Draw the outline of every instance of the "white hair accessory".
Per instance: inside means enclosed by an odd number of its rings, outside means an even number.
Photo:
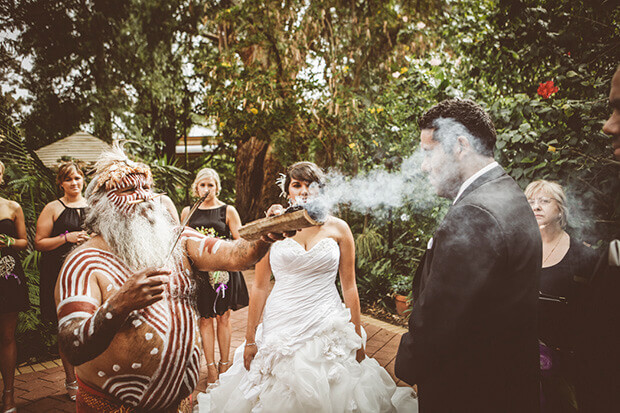
[[[286,175],[282,173],[280,173],[278,178],[275,180],[276,184],[280,187],[281,191],[281,192],[280,196],[285,197],[287,196],[287,192],[285,187],[286,179]]]

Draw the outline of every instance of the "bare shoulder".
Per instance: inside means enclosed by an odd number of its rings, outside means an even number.
[[[226,208],[227,214],[234,213],[238,213],[238,212],[234,206],[229,204],[225,204],[226,206]]]
[[[11,200],[6,200],[8,208],[9,208],[11,212],[15,213],[17,211],[21,210],[21,207],[19,203],[15,201]]]
[[[3,198],[0,198],[0,216],[6,216],[12,220],[16,219],[17,212],[21,210],[21,206],[17,202]]]
[[[59,200],[54,200],[45,205],[42,212],[52,213],[55,219],[64,209],[64,206],[61,204]]]
[[[324,229],[328,232],[328,236],[330,236],[339,242],[350,239],[352,235],[349,225],[345,221],[341,219],[336,217],[330,216],[323,225]]]
[[[349,225],[343,220],[339,218],[331,216],[329,216],[324,225],[327,229],[331,229],[339,231],[350,231]]]

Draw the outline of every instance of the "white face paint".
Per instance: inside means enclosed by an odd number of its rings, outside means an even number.
[[[129,174],[120,181],[117,187],[107,192],[107,196],[115,207],[121,212],[125,214],[129,212],[135,204],[132,204],[131,201],[142,200],[147,200],[153,197],[150,185],[145,175],[141,174]]]

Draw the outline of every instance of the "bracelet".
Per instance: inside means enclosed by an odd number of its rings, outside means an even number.
[[[246,343],[245,345],[246,347],[251,346],[257,346],[256,342],[251,342],[253,343]]]
[[[66,231],[60,235],[64,235],[65,241],[65,242],[69,242],[67,238],[67,234],[70,232]]]

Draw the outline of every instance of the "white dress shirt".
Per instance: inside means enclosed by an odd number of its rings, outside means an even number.
[[[487,165],[471,176],[462,184],[453,202],[454,205],[464,191],[478,178],[494,168],[500,165],[495,161]]]

